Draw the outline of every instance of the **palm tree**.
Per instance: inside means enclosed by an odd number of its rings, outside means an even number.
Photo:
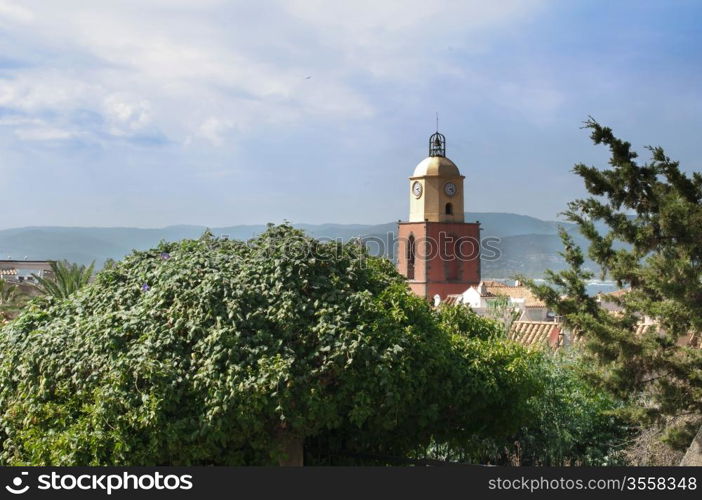
[[[16,285],[9,283],[2,279],[0,279],[0,318],[9,319],[22,307],[29,297]]]
[[[93,275],[94,261],[88,266],[75,264],[65,260],[51,262],[51,276],[47,277],[42,277],[33,275],[37,282],[39,290],[45,294],[60,298],[66,298],[87,284]]]

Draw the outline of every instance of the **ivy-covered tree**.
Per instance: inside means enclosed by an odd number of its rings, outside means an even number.
[[[0,331],[0,461],[5,464],[108,465],[300,463],[309,444],[334,441],[334,451],[407,454],[433,441],[448,442],[476,434],[499,437],[515,431],[523,421],[526,401],[540,389],[532,368],[533,355],[510,343],[497,344],[465,334],[411,292],[388,260],[372,258],[358,244],[324,243],[282,224],[247,242],[224,241],[205,234],[202,239],[162,244],[154,250],[137,252],[98,273],[94,281],[65,299],[49,297],[37,300],[16,320]],[[487,328],[473,317],[477,329]]]
[[[639,422],[650,421],[662,416],[702,414],[702,350],[690,346],[702,334],[702,175],[697,172],[687,174],[658,147],[650,147],[651,159],[641,164],[630,144],[616,137],[611,130],[590,119],[585,123],[594,143],[608,146],[610,153],[609,168],[602,169],[582,164],[574,166],[574,172],[582,178],[590,197],[571,202],[565,215],[589,241],[588,256],[600,267],[602,276],[607,276],[629,292],[607,299],[620,306],[621,312],[613,314],[602,309],[596,299],[586,293],[585,282],[594,275],[584,267],[584,255],[565,231],[560,232],[565,248],[563,254],[570,267],[565,271],[548,273],[548,284],[538,286],[530,281],[531,289],[552,308],[574,332],[581,335],[590,354],[595,361],[593,373],[603,386],[619,397],[629,401],[628,416]],[[655,324],[637,335],[638,325],[647,318]]]

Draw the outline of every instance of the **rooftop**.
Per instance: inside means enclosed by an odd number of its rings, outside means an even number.
[[[508,338],[523,345],[538,347],[538,346],[555,348],[560,346],[562,338],[560,325],[553,322],[529,321],[516,321],[512,323],[509,333]]]
[[[524,305],[527,307],[546,307],[545,303],[533,295],[530,289],[523,285],[508,285],[502,282],[490,281],[483,281],[479,286],[479,291],[482,297],[487,297],[506,296],[515,299],[524,299]]]

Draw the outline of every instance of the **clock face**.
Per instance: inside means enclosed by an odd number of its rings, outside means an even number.
[[[412,186],[412,191],[416,198],[420,198],[422,194],[423,190],[422,184],[420,182],[416,181],[415,181]]]
[[[449,196],[451,196],[455,195],[457,189],[455,184],[451,182],[445,184],[444,189],[445,193]]]

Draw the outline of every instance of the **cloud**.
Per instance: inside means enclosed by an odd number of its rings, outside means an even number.
[[[223,134],[235,125],[229,120],[215,117],[210,117],[202,123],[199,129],[199,135],[206,139],[214,145],[218,146],[222,144],[223,140]]]
[[[405,175],[425,152],[424,142],[438,110],[452,156],[470,177],[467,210],[494,209],[554,215],[573,194],[554,181],[587,145],[577,127],[588,112],[646,142],[675,143],[694,160],[694,132],[699,129],[699,67],[693,63],[700,46],[699,31],[691,20],[699,17],[699,7],[685,5],[676,10],[654,5],[635,13],[624,7],[606,10],[584,0],[567,9],[553,0],[401,0],[238,0],[122,0],[118,1],[52,0],[0,0],[0,168],[7,183],[26,184],[41,175],[32,209],[0,214],[0,226],[24,223],[110,224],[217,223],[276,220],[339,221],[380,220],[405,214]],[[524,161],[541,164],[539,186],[553,195],[539,200],[522,187],[535,175]],[[80,193],[73,204],[56,202],[60,192]],[[268,201],[252,214],[248,207],[264,196]],[[8,191],[8,204],[25,202]]]
[[[84,80],[65,75],[54,69],[33,68],[26,70],[18,69],[15,77],[11,79],[0,80],[0,106],[24,112],[34,112],[39,113],[48,111],[63,112],[78,107],[95,105],[94,99],[95,87]]]
[[[486,33],[490,39],[490,30],[534,14],[546,3],[542,0],[503,0],[499,2],[486,2],[482,0],[454,0],[431,2],[422,0],[386,1],[362,0],[329,2],[325,0],[291,0],[285,3],[292,15],[300,19],[314,31],[318,39],[322,39],[349,68],[366,71],[378,78],[391,78],[414,79],[440,77],[443,71],[451,70],[444,57],[436,57],[444,52],[448,46],[469,51],[483,50]]]
[[[2,0],[0,3],[0,25],[5,21],[11,21],[25,23],[31,22],[34,18],[33,13],[28,9],[16,4],[15,2],[11,2],[6,0]]]
[[[6,51],[32,53],[32,66],[10,70],[11,78],[0,80],[0,105],[60,123],[66,116],[87,110],[102,117],[103,130],[95,131],[96,121],[87,122],[81,135],[86,141],[99,132],[102,138],[120,139],[141,134],[146,127],[181,144],[194,135],[206,138],[213,145],[225,146],[227,129],[255,132],[270,126],[289,126],[311,121],[362,120],[378,113],[378,103],[357,85],[358,79],[370,78],[389,84],[409,79],[416,80],[418,68],[439,79],[444,71],[454,71],[432,55],[432,48],[448,43],[461,47],[478,41],[481,30],[528,14],[543,2],[504,1],[496,5],[476,1],[435,3],[414,0],[402,2],[324,2],[313,0],[273,1],[254,8],[247,2],[178,0],[102,2],[26,0],[21,7],[0,1],[0,15],[11,38]]]
[[[51,127],[32,127],[30,128],[20,128],[15,131],[16,136],[22,140],[29,141],[49,141],[70,139],[70,138],[74,137],[74,133],[67,130]]]
[[[119,136],[128,135],[145,127],[150,121],[150,103],[145,99],[133,98],[123,94],[114,94],[107,96],[104,100],[104,106],[105,114],[110,124],[109,128],[109,132],[114,135]]]
[[[69,139],[76,136],[75,132],[70,130],[51,126],[42,119],[16,115],[14,116],[7,116],[0,119],[0,127],[5,127],[15,132],[14,136],[23,141],[53,141]]]
[[[37,118],[30,118],[22,116],[9,116],[0,118],[0,126],[5,126],[14,127],[28,125],[42,125],[45,123],[43,121]]]

